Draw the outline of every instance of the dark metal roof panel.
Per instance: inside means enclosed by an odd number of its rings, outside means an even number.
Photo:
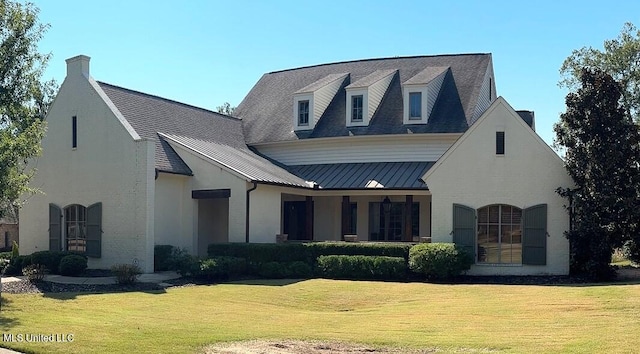
[[[258,182],[269,183],[299,187],[309,187],[304,180],[292,174],[288,171],[274,164],[245,147],[240,148],[214,142],[201,140],[189,137],[167,134],[163,134],[167,138],[184,147],[205,156],[214,161],[242,175],[249,180]]]
[[[327,189],[366,189],[369,182],[374,181],[389,189],[411,189],[422,188],[427,189],[427,187],[420,179],[428,169],[434,165],[434,162],[377,162],[375,163],[353,163],[309,165],[289,166],[288,169],[294,174],[307,181],[312,181],[318,184],[320,188]]]

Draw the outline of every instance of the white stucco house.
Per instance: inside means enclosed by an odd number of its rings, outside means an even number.
[[[359,241],[415,242],[429,236],[433,242],[457,242],[476,255],[470,274],[569,274],[569,244],[563,234],[570,222],[555,188],[572,185],[561,160],[536,133],[533,112],[515,110],[496,93],[491,54],[463,54],[362,60],[304,67],[264,74],[230,117],[179,102],[96,81],[90,76],[89,57],[81,55],[67,60],[67,75],[47,116],[48,131],[42,143],[43,155],[31,164],[38,172],[31,185],[44,192],[31,197],[21,212],[21,254],[50,249],[86,252],[91,268],[106,268],[113,264],[137,262],[147,273],[153,271],[153,246],[167,243],[205,256],[208,244],[216,242],[276,242],[277,235],[287,234],[289,240],[343,240],[345,235],[356,235]]]

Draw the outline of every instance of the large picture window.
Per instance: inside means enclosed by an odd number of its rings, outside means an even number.
[[[71,251],[75,251],[84,253],[86,250],[86,243],[87,227],[86,223],[87,219],[86,207],[76,204],[68,206],[64,210],[65,215],[66,245],[66,250]]]
[[[522,264],[522,209],[508,205],[491,205],[478,209],[477,236],[477,259],[478,263],[505,264]]]

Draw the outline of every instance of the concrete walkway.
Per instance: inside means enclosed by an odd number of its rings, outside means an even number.
[[[115,284],[116,282],[115,277],[73,277],[57,275],[46,275],[44,280],[51,282],[65,284]],[[166,272],[161,272],[146,274],[141,274],[138,278],[138,282],[162,283],[168,280],[180,278],[180,275],[175,272],[168,271]],[[24,275],[17,277],[2,277],[0,282],[5,283],[19,281],[25,279]]]

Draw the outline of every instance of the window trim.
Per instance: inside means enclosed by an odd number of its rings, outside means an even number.
[[[351,95],[351,122],[358,123],[362,123],[364,120],[364,95],[361,94]],[[355,104],[358,100],[359,102],[359,107]],[[356,118],[356,113],[359,113],[359,118]]]
[[[423,116],[422,107],[422,92],[420,91],[410,91],[409,94],[409,106],[408,119],[412,121],[421,121]],[[414,111],[412,105],[413,101],[412,98],[417,96],[418,98],[417,99],[419,115],[413,115]]]
[[[72,149],[76,149],[77,147],[77,116],[72,116]]]
[[[475,261],[476,264],[483,265],[518,266],[523,264],[524,234],[524,209],[518,207],[513,205],[505,204],[491,204],[478,208],[476,211],[476,237],[477,253]],[[504,251],[502,246],[503,244],[503,227],[507,226],[511,226],[512,230],[515,225],[519,225],[520,241],[520,262],[503,262],[501,259]],[[498,262],[493,262],[481,261],[482,254],[480,240],[480,227],[484,225],[487,229],[487,234],[490,227],[491,226],[497,227],[498,233]],[[513,209],[519,210],[520,216],[520,220],[519,224],[514,224],[512,219],[508,224],[502,220],[503,214],[503,207],[507,207],[512,208],[511,215],[513,215]],[[491,222],[490,217],[490,207],[498,207],[498,222]],[[481,222],[480,217],[482,209],[487,209],[487,222]],[[511,247],[510,257],[513,261],[513,248]],[[508,245],[513,245],[513,233],[510,244]]]
[[[496,155],[501,156],[505,155],[505,132],[503,131],[496,131]]]
[[[79,204],[72,204],[67,206],[63,209],[64,221],[64,250],[82,253],[86,253],[87,245],[86,246],[87,236],[87,208]],[[70,236],[72,227],[76,230],[74,238]],[[72,250],[70,247],[70,241],[76,241]],[[75,214],[75,218],[71,218],[70,213]]]
[[[299,100],[297,101],[298,105],[297,118],[298,126],[309,126],[310,106],[310,102],[307,98],[303,100]],[[302,110],[303,106],[303,105],[307,106],[305,111]],[[306,121],[302,121],[301,117],[306,117]]]

